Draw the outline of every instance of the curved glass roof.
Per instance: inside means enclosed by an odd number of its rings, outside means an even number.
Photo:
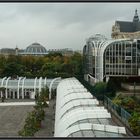
[[[74,100],[68,103],[64,106],[62,107],[60,113],[61,113],[60,116],[61,118],[62,116],[63,115],[71,110],[82,107],[82,106],[85,107],[89,107],[96,106],[100,103],[95,99],[91,99],[83,100],[85,99],[82,99],[78,100]]]
[[[41,45],[42,44],[36,43],[34,43],[30,45],[26,48],[24,53],[29,54],[46,54],[47,52],[46,48]]]
[[[4,87],[8,89],[13,89],[26,88],[31,89],[36,88],[40,88],[38,87],[42,88],[46,86],[47,84],[48,88],[50,84],[52,80],[53,79],[41,78],[43,77],[37,78],[37,77],[34,79],[26,79],[26,77],[20,77],[16,79],[12,79],[11,77],[5,77],[1,79],[0,80],[0,87]],[[54,82],[53,88],[57,88],[56,87],[60,81],[55,81],[57,82]]]
[[[75,78],[68,78],[63,80],[62,80],[57,87],[56,107],[55,118],[55,132],[54,136],[57,137],[77,137],[75,136],[82,137],[98,137],[102,136],[107,137],[116,137],[123,136],[123,134],[127,134],[124,127],[113,126],[115,125],[112,121],[110,113],[102,106],[99,106],[99,103],[96,98],[92,96],[90,92],[88,92],[80,82]]]
[[[122,137],[121,133],[122,134],[125,134],[125,129],[120,127],[109,125],[93,124],[89,123],[85,123],[83,124],[78,124],[71,127],[64,131],[60,136],[61,138],[61,136],[66,137],[82,137],[80,136],[86,137],[90,137],[88,136],[93,137]]]

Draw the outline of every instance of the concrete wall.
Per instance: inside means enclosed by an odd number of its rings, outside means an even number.
[[[128,84],[130,83],[123,83],[121,84],[122,88],[123,88],[127,90],[132,90],[130,91],[134,90],[134,84],[132,83]],[[140,85],[135,84],[135,90],[140,90]]]
[[[95,78],[88,74],[84,74],[84,80],[88,82],[89,82],[90,85],[94,86],[96,82]]]

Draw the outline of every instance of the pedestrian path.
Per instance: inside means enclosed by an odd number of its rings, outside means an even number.
[[[34,109],[33,106],[29,105],[31,106],[1,106],[0,109],[0,138],[7,137],[5,138],[10,137],[19,137],[18,132],[20,130],[24,127],[25,121],[25,120],[27,117],[28,112],[30,112]]]
[[[2,102],[1,101],[0,106],[18,106],[25,105],[23,106],[29,105],[27,106],[31,105],[31,106],[35,105],[35,101],[22,101],[16,102],[18,101],[14,102],[13,101],[11,102],[7,101],[9,102]],[[46,103],[49,104],[49,102]]]
[[[0,106],[16,106],[25,105],[23,106],[28,105],[28,106],[31,105],[31,106],[35,105],[35,102],[2,102],[1,104],[0,102]]]

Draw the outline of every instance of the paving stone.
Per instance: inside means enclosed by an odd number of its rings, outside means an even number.
[[[27,113],[32,111],[33,110],[33,106],[7,106],[5,107],[1,106],[0,109],[0,137],[3,136],[7,137],[8,136],[18,136],[18,131],[24,126],[25,118],[27,117]]]

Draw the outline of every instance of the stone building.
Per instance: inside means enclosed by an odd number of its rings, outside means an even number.
[[[115,25],[112,26],[112,32],[111,37],[114,39],[131,38],[132,39],[140,39],[140,24],[139,17],[137,12],[137,8],[135,11],[135,14],[133,18],[133,21],[115,21]]]
[[[18,51],[18,55],[23,55],[27,56],[28,55],[39,56],[43,56],[48,54],[48,53],[45,47],[40,44],[36,42],[34,43],[33,43],[30,45],[26,47],[26,49],[22,52]]]
[[[11,48],[3,48],[1,49],[0,50],[0,54],[7,56],[10,55],[15,55],[16,53],[15,49]]]
[[[48,54],[48,52],[45,47],[40,44],[36,42],[34,43],[33,43],[26,47],[26,49],[20,49],[16,46],[15,50],[14,48],[4,48],[0,49],[0,54],[1,54],[5,56],[12,55],[24,55],[25,56],[29,55],[36,56],[43,56]]]

